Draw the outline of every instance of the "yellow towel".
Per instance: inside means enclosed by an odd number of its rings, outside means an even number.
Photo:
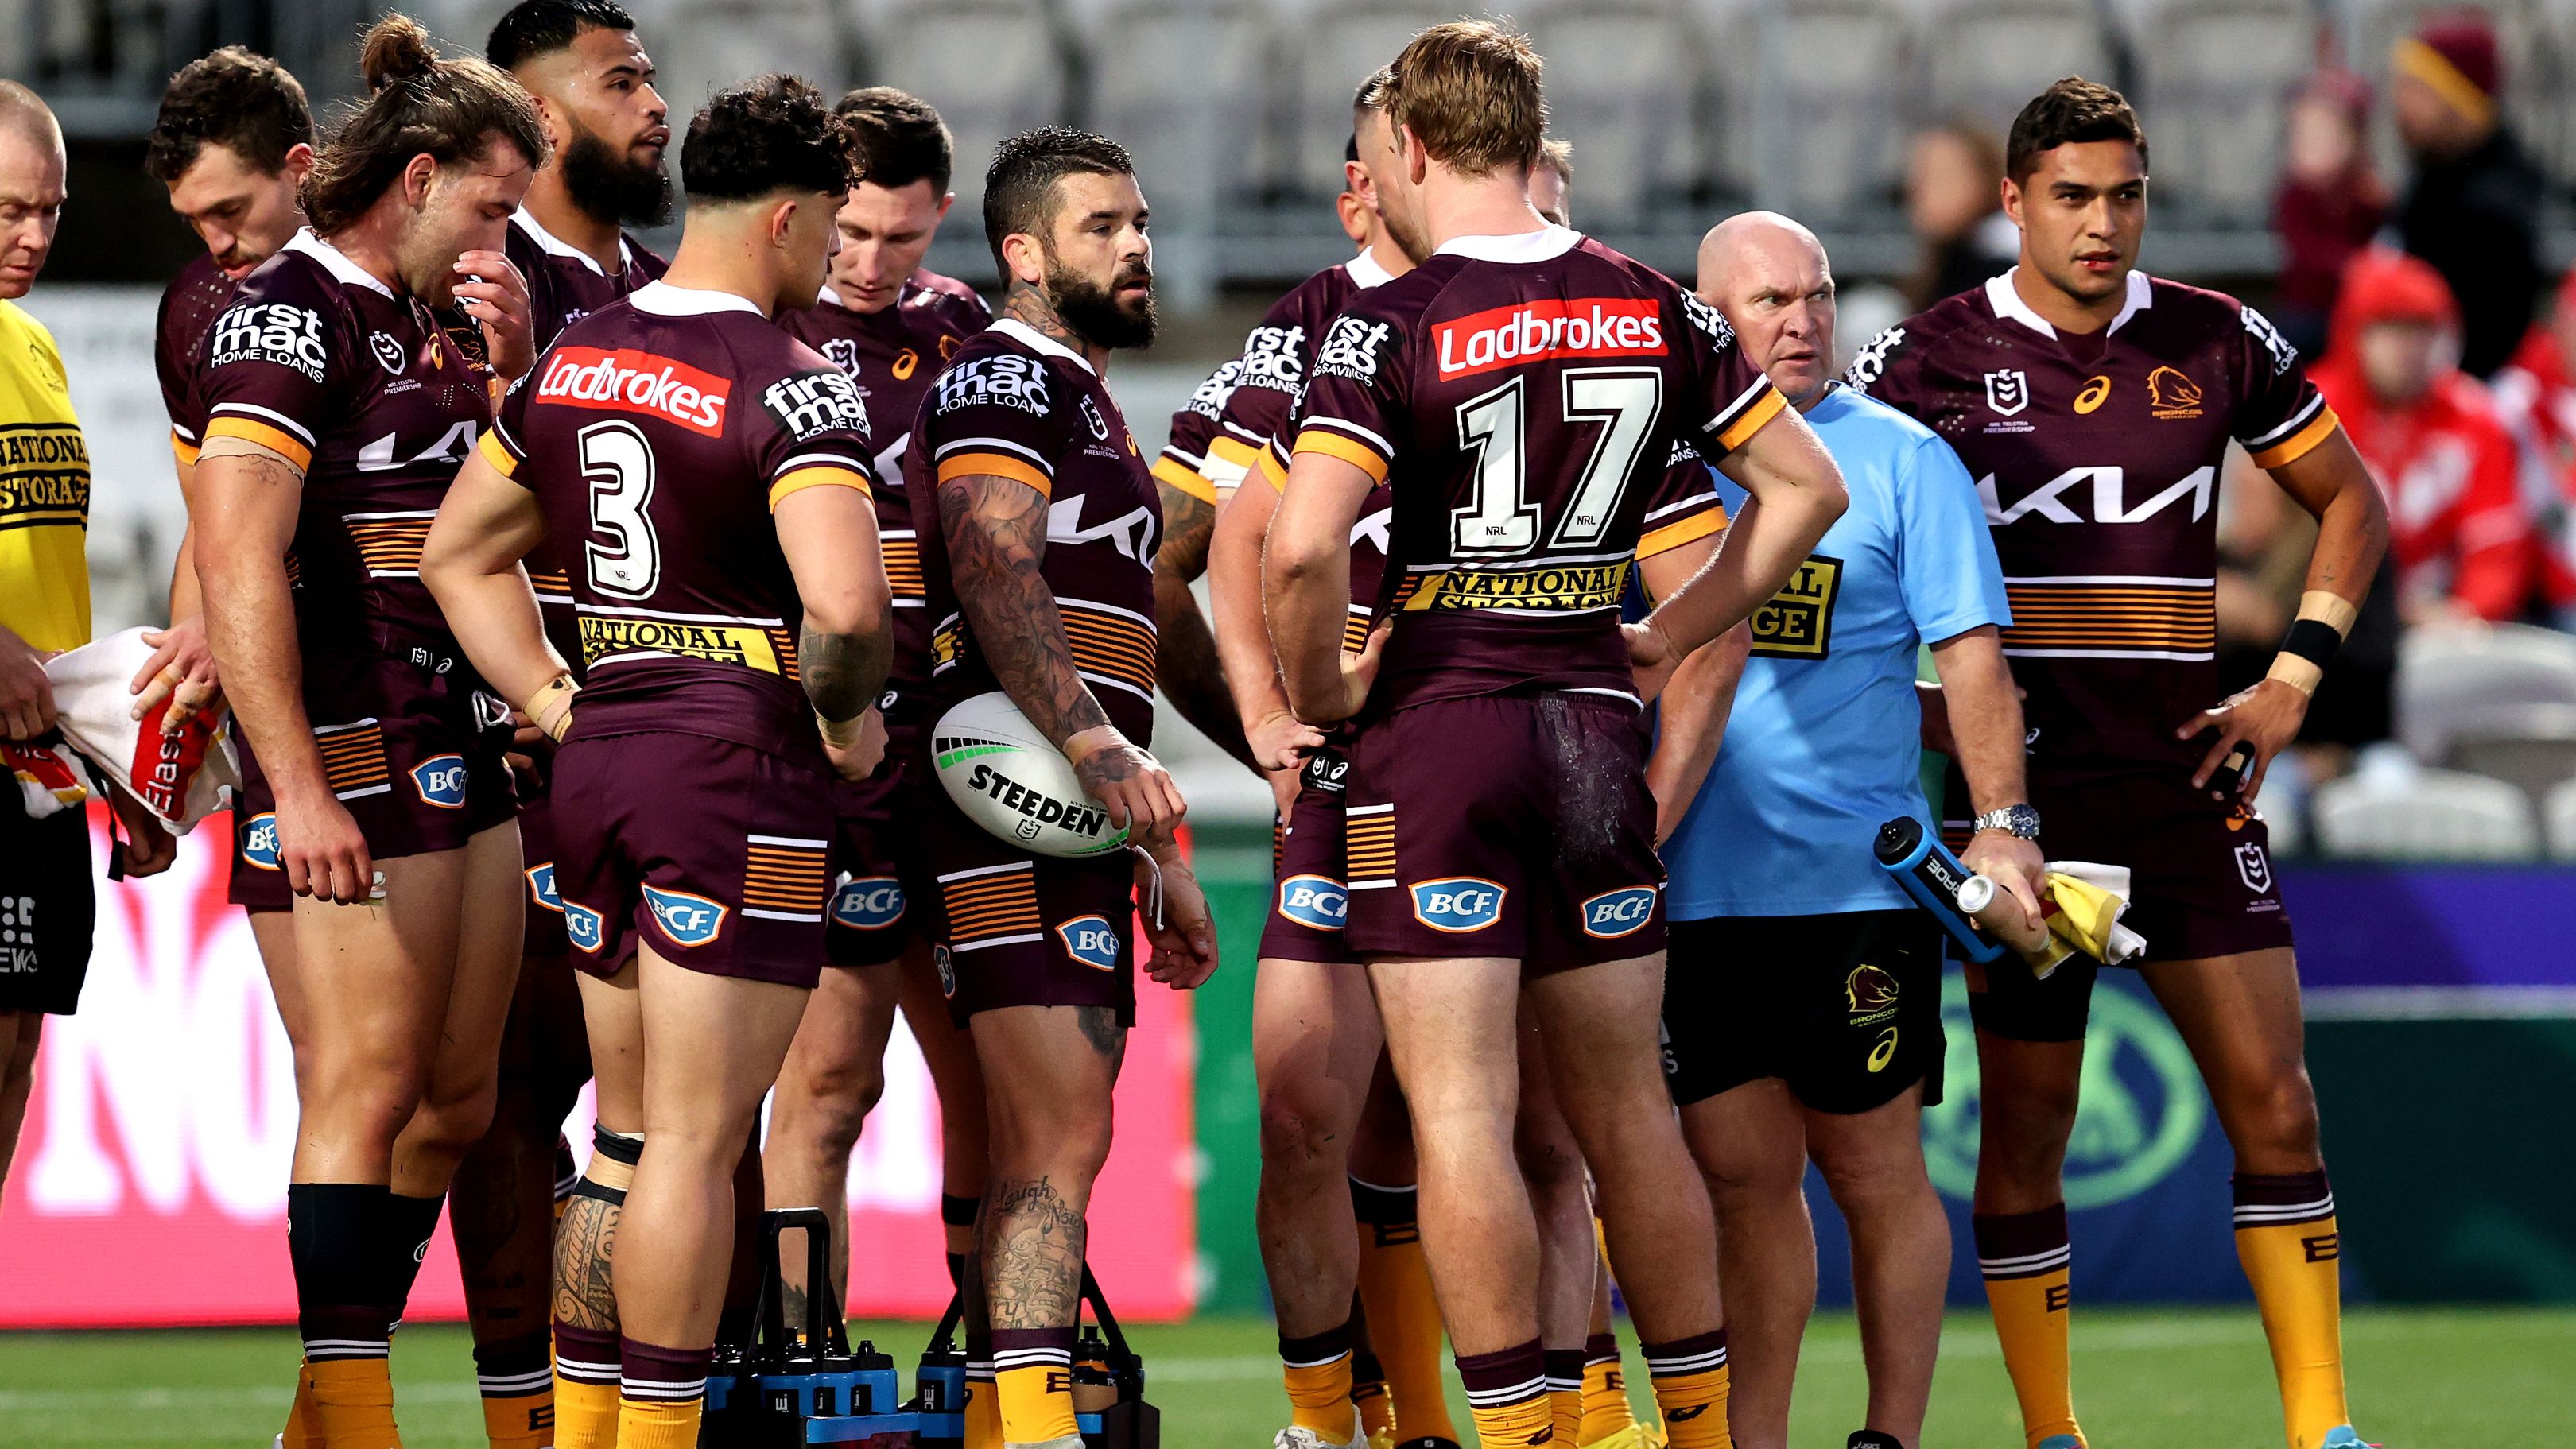
[[[2119,923],[2128,906],[2129,872],[2122,868],[2071,861],[2049,863],[2042,906],[2051,939],[2039,951],[2022,953],[2036,977],[2044,979],[2072,953],[2079,951],[2112,965],[2130,958],[2143,949],[2145,941]]]

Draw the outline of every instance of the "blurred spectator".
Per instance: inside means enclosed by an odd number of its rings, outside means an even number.
[[[2461,366],[2474,377],[2487,378],[2506,362],[2530,325],[2543,283],[2536,238],[2543,179],[2499,116],[2502,71],[2492,24],[2482,13],[2466,11],[2427,19],[2415,36],[2398,41],[2392,51],[2391,103],[2400,134],[2413,157],[2415,172],[2397,222],[2403,249],[2433,264],[2456,296],[2461,314]]]
[[[2385,219],[2389,197],[2370,160],[2365,140],[2372,96],[2366,83],[2346,70],[2325,70],[2312,77],[2293,100],[2287,118],[2287,155],[2284,173],[2274,201],[2273,224],[2283,246],[2283,263],[2273,317],[2281,332],[2312,362],[2321,353],[2341,274],[2354,253],[2366,245]]]
[[[2497,374],[2490,385],[2501,415],[2522,449],[2524,499],[2532,526],[2538,589],[2556,627],[2576,632],[2576,269],[2560,282],[2551,317],[2532,328],[2509,365]]]
[[[2219,627],[2218,660],[2222,689],[2232,693],[2265,678],[2301,597],[2317,531],[2315,520],[2240,450],[2231,450],[2220,498],[2216,600]],[[2301,731],[2296,774],[2266,777],[2266,811],[2274,808],[2275,779],[2284,787],[2343,774],[2355,750],[2388,739],[2392,731],[2392,690],[2401,625],[2397,616],[2394,555],[2387,555],[2355,622],[2312,702]]]
[[[2505,621],[2519,616],[2530,593],[2531,551],[2514,443],[2488,391],[2457,366],[2460,309],[2440,275],[2420,259],[2373,247],[2357,255],[2345,274],[2324,360],[2310,372],[2387,495],[2400,613],[2409,625],[2449,615]]]
[[[1905,286],[1914,312],[1978,285],[2010,268],[2018,258],[2019,233],[2000,208],[2005,155],[1994,135],[1966,121],[1956,121],[1916,134],[1911,146],[1904,184],[1907,218],[1923,249],[1918,267]]]

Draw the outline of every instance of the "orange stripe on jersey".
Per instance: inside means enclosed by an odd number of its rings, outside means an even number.
[[[1352,885],[1374,880],[1391,880],[1396,872],[1395,813],[1389,808],[1373,813],[1345,815],[1345,870]]]
[[[1106,676],[1150,694],[1156,682],[1157,639],[1152,625],[1069,600],[1059,600],[1059,608],[1076,669]]]
[[[754,843],[747,845],[743,899],[744,907],[803,914],[820,914],[827,894],[827,860],[823,847]]]
[[[1730,523],[1722,504],[1712,504],[1708,509],[1649,531],[1640,538],[1636,552],[1640,560],[1647,559],[1724,530]]]
[[[952,947],[967,946],[1005,936],[1039,932],[1041,924],[1032,871],[1022,868],[995,875],[974,877],[943,883],[942,890]]]
[[[2287,439],[2250,456],[2255,465],[2266,470],[2285,466],[2315,448],[2341,427],[2340,420],[2331,407],[2321,405],[2317,416]]]
[[[1744,406],[1716,432],[1716,438],[1720,445],[1729,451],[1739,448],[1786,406],[1785,397],[1774,387],[1764,386],[1756,397]]]
[[[1264,450],[1235,437],[1220,435],[1211,439],[1208,449],[1209,455],[1248,472],[1256,465],[1258,453]]]
[[[1354,608],[1346,613],[1344,637],[1342,642],[1345,652],[1358,653],[1363,651],[1371,629],[1372,621],[1369,613],[1366,609]]]
[[[380,725],[372,724],[316,731],[316,745],[324,764],[326,781],[335,794],[345,795],[388,785],[390,774]]]
[[[887,538],[880,540],[881,557],[892,595],[897,598],[922,599],[926,597],[926,585],[917,538]]]
[[[798,640],[795,631],[784,627],[764,628],[764,632],[780,665],[781,676],[790,681],[802,681],[797,651]]]
[[[1213,482],[1167,454],[1158,457],[1149,471],[1155,479],[1188,496],[1212,503],[1216,500],[1217,488]]]
[[[178,463],[183,466],[194,466],[200,455],[199,447],[183,438],[174,430],[171,435],[171,446]]]
[[[492,468],[506,478],[513,478],[521,460],[501,439],[500,433],[495,429],[486,429],[476,444],[476,451]]]
[[[2215,649],[2217,630],[2214,585],[2187,582],[2168,585],[2064,583],[2040,584],[2006,582],[2014,622],[2002,631],[2002,645],[2009,654],[2040,651],[2206,655]]]
[[[968,476],[996,476],[1020,482],[1051,498],[1052,478],[1042,470],[1024,460],[998,452],[967,451],[954,454],[940,461],[936,471],[936,481],[941,484]]]
[[[1287,474],[1286,464],[1280,457],[1275,441],[1265,446],[1258,454],[1257,467],[1263,478],[1277,491],[1283,492]]]
[[[363,564],[371,574],[417,574],[422,552],[433,518],[374,518],[349,518],[344,520]]]
[[[532,589],[542,601],[568,603],[573,598],[567,571],[563,569],[544,571],[532,569],[527,572]]]
[[[840,486],[854,489],[864,497],[872,497],[872,489],[865,475],[854,469],[825,465],[811,465],[792,470],[776,480],[769,490],[769,506],[773,512],[783,499],[795,493],[817,486]]]
[[[258,421],[232,414],[222,414],[211,420],[203,435],[208,444],[219,438],[234,438],[278,454],[300,469],[309,468],[312,454],[308,446],[288,432]]]
[[[1309,426],[1299,432],[1294,445],[1294,454],[1318,453],[1345,461],[1360,469],[1375,483],[1384,483],[1388,477],[1389,461],[1375,449],[1353,437],[1323,427]]]

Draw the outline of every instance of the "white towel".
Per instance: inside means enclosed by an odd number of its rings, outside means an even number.
[[[140,627],[110,635],[46,661],[45,669],[52,687],[60,731],[71,746],[121,791],[143,804],[173,834],[185,835],[202,817],[224,806],[226,787],[237,789],[241,780],[227,712],[220,708],[199,715],[174,736],[161,733],[168,699],[140,720],[132,719],[131,681],[154,652]]]

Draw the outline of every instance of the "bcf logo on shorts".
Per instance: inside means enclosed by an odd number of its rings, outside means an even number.
[[[243,861],[256,869],[275,872],[281,868],[275,812],[264,812],[250,818],[242,830],[240,852]]]
[[[466,802],[467,767],[462,755],[451,753],[430,758],[413,767],[409,774],[423,803],[442,809],[462,809]]]
[[[1319,875],[1301,874],[1285,878],[1280,883],[1277,910],[1280,915],[1294,923],[1321,931],[1338,931],[1346,924],[1348,905],[1347,892],[1341,883]]]
[[[555,880],[555,868],[553,862],[544,862],[529,868],[524,873],[528,882],[532,902],[540,907],[559,912],[566,912],[566,907],[559,894]]]
[[[863,877],[845,880],[836,888],[829,911],[833,922],[847,928],[873,931],[893,926],[903,917],[908,902],[898,881],[890,877]]]
[[[1116,971],[1122,944],[1115,929],[1105,917],[1094,915],[1072,919],[1057,926],[1055,930],[1069,957],[1079,964],[1104,972]]]
[[[577,903],[565,902],[563,906],[567,936],[572,944],[586,953],[595,954],[603,948],[603,919],[600,913]]]
[[[1419,883],[1410,887],[1416,917],[1422,924],[1447,933],[1468,933],[1491,927],[1500,919],[1507,888],[1496,882],[1474,877],[1457,877]]]
[[[1590,898],[1580,905],[1582,928],[1588,936],[1605,939],[1625,937],[1643,928],[1651,920],[1656,897],[1655,889],[1646,885],[1610,891]]]
[[[713,900],[692,893],[647,886],[642,891],[648,907],[665,934],[676,944],[685,947],[703,946],[716,938],[729,908]]]

